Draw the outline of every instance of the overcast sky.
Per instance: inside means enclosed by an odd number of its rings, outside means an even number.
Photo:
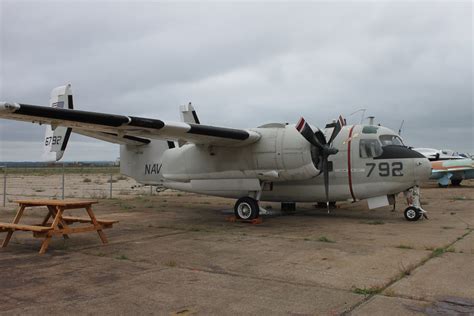
[[[340,113],[346,116],[360,108],[367,108],[366,115],[375,115],[376,122],[397,130],[404,118],[403,138],[409,146],[445,148],[474,153],[473,56],[473,6],[471,1],[323,2],[232,3],[184,2],[36,1],[0,0],[0,100],[47,105],[51,88],[67,83],[72,84],[76,109],[135,115],[171,120],[179,120],[178,105],[193,101],[202,123],[230,127],[253,127],[270,122],[296,122],[301,115],[314,125],[321,127]],[[0,120],[0,161],[40,160],[45,128],[33,124]],[[119,154],[118,146],[75,135],[69,144],[64,160],[114,160]],[[347,119],[353,124],[361,119],[359,113]]]

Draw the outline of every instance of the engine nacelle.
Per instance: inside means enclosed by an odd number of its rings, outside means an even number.
[[[240,179],[257,178],[262,180],[271,181],[306,180],[318,175],[319,171],[315,166],[311,157],[311,146],[297,131],[293,125],[277,124],[271,124],[251,130],[261,134],[259,142],[243,147],[217,147],[202,145],[187,144],[181,147],[168,150],[164,153],[162,171],[165,179],[175,181],[185,181],[203,179]]]

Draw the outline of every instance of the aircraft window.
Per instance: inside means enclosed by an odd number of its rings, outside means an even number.
[[[369,126],[364,126],[362,130],[362,133],[365,134],[376,134],[378,129],[378,127],[377,126],[367,125]]]
[[[379,141],[375,139],[361,139],[359,145],[360,153],[360,157],[363,158],[371,158],[380,156],[382,153],[382,149]]]
[[[393,145],[400,146],[404,146],[404,145],[400,137],[396,135],[381,135],[380,138],[380,140],[382,144],[382,146]]]

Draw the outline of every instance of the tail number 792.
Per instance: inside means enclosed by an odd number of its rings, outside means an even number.
[[[390,164],[387,162],[382,162],[378,164],[378,166],[379,176],[384,177],[390,176],[390,175],[395,177],[399,176],[403,176],[403,163],[401,162],[393,162]],[[373,172],[377,166],[377,164],[375,163],[366,163],[366,167],[370,167],[367,177],[370,177]]]

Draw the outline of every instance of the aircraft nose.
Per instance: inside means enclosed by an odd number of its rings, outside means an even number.
[[[415,163],[415,176],[417,183],[421,182],[426,181],[430,178],[432,169],[430,161],[426,158],[419,158]]]

